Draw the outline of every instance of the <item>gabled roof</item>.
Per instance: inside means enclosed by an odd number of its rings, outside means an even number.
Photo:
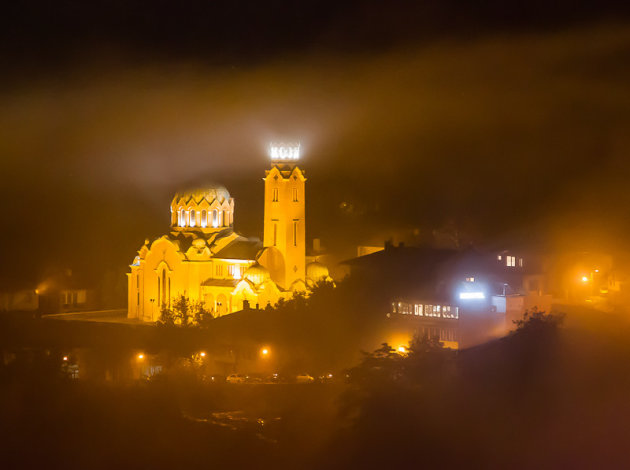
[[[213,287],[234,287],[240,281],[233,279],[208,279],[201,284],[202,286]]]
[[[257,254],[263,246],[260,240],[256,238],[250,238],[240,237],[219,251],[214,256],[215,258],[228,259],[255,260]]]

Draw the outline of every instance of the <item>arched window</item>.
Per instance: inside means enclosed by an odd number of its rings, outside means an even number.
[[[214,228],[218,227],[218,212],[216,209],[212,211],[212,225]]]
[[[162,294],[160,305],[167,305],[167,288],[166,275],[166,271],[167,270],[163,269],[161,274]]]
[[[178,212],[178,224],[180,227],[184,227],[185,225],[185,217],[184,208],[182,207],[181,206]]]
[[[189,208],[189,225],[190,227],[194,227],[195,225],[195,219],[196,219],[195,215],[195,211],[191,208],[190,210]]]
[[[201,227],[203,227],[203,228],[207,227],[207,213],[205,209],[201,211]]]

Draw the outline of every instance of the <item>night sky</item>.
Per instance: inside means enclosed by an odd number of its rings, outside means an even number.
[[[630,7],[624,2],[531,2],[518,6],[505,2],[314,2],[133,2],[119,1],[12,2],[0,14],[0,49],[4,66],[0,84],[0,163],[2,224],[1,277],[35,278],[47,266],[124,270],[145,238],[165,233],[169,223],[169,202],[177,188],[212,182],[224,183],[236,200],[235,228],[247,235],[262,235],[262,177],[268,165],[266,146],[271,139],[301,140],[307,177],[308,237],[322,237],[325,244],[380,242],[393,229],[416,228],[422,233],[454,224],[479,243],[532,244],[575,249],[621,248],[630,234]]]

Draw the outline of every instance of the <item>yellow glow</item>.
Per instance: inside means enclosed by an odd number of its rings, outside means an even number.
[[[207,356],[206,355],[206,353],[204,352],[200,352],[200,356],[203,357]]]
[[[68,356],[64,356],[63,359],[63,361],[68,361]]]
[[[402,345],[397,348],[398,352],[402,354],[406,353],[406,348]]]
[[[261,353],[263,356],[267,356],[269,354],[269,350],[267,348],[263,348],[261,351]]]
[[[589,278],[586,276],[582,276],[581,281],[585,283],[589,281]]]
[[[137,358],[140,360],[144,359],[144,355],[141,353],[137,355]]]

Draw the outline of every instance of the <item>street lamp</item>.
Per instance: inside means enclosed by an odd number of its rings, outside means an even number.
[[[263,357],[267,357],[268,356],[270,352],[268,348],[262,348],[260,352]]]

